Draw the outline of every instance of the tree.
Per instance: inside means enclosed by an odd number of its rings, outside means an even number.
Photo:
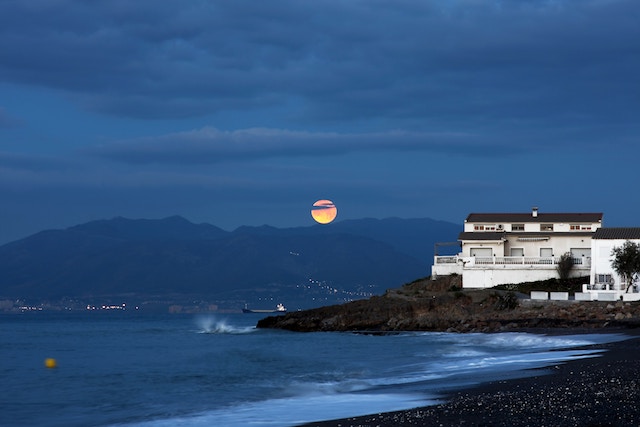
[[[630,241],[626,241],[622,247],[614,247],[611,254],[614,258],[611,263],[612,268],[619,274],[623,281],[627,283],[627,287],[625,292],[628,292],[633,282],[636,275],[640,273],[640,244],[634,243]]]
[[[566,282],[568,279],[573,268],[574,264],[573,258],[570,252],[565,252],[560,258],[556,267],[558,273],[561,281]]]

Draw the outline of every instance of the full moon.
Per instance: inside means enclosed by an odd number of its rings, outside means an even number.
[[[337,214],[337,209],[333,202],[329,200],[317,200],[313,205],[311,212],[313,219],[317,222],[321,224],[327,224],[332,222],[336,218]]]

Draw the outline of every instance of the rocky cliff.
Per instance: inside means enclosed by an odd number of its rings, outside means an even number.
[[[530,300],[526,296],[513,292],[490,289],[480,290],[460,290],[460,276],[451,276],[432,281],[428,278],[418,280],[397,289],[389,290],[383,295],[339,305],[289,313],[283,316],[268,317],[258,322],[257,328],[276,328],[302,332],[319,331],[363,331],[376,332],[409,331],[488,332],[542,328],[579,328],[636,327],[640,325],[640,303],[605,302],[551,301]]]

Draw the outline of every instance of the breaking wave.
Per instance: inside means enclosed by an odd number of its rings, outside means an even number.
[[[196,319],[196,324],[198,328],[198,333],[213,334],[245,334],[255,332],[256,328],[253,326],[237,326],[229,324],[226,320],[220,320],[213,316],[201,316]]]

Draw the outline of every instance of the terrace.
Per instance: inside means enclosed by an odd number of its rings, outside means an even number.
[[[463,257],[458,254],[453,256],[435,256],[434,261],[436,265],[442,265],[461,264],[465,269],[474,267],[485,268],[489,266],[517,266],[517,269],[524,265],[536,266],[540,268],[556,268],[561,258],[559,257],[540,257],[514,256],[498,257],[500,256],[482,257],[477,256],[469,257]],[[579,266],[579,268],[590,268],[591,262],[591,257],[576,257],[572,258],[574,266]]]

